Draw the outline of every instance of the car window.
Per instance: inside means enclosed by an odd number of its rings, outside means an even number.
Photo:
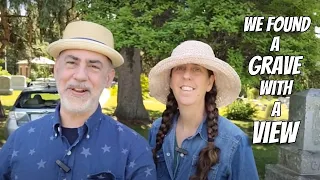
[[[17,101],[16,106],[18,108],[48,108],[52,107],[53,108],[59,103],[60,99],[58,92],[23,92]]]

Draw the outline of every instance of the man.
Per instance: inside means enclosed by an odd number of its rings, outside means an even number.
[[[109,30],[102,26],[94,23],[83,21],[78,21],[69,24],[64,31],[63,38],[49,45],[48,50],[49,54],[56,58],[54,73],[61,102],[57,107],[55,113],[47,115],[40,119],[26,124],[15,131],[8,139],[6,143],[0,151],[0,179],[17,179],[48,180],[52,179],[56,180],[107,179],[132,179],[136,180],[151,179],[157,179],[151,151],[145,139],[132,130],[102,113],[99,103],[99,98],[104,88],[110,86],[115,75],[114,68],[123,64],[123,57],[114,49],[113,36]]]

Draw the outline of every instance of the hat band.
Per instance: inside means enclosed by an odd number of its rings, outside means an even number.
[[[104,45],[107,45],[105,43],[98,41],[94,39],[88,38],[78,37],[74,37],[76,38],[70,38],[73,39],[81,39],[88,40],[100,43]]]

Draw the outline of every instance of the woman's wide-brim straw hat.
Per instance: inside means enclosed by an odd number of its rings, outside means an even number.
[[[70,49],[75,49],[86,50],[96,52],[106,56],[110,59],[114,67],[117,67],[123,64],[124,60],[120,53],[114,49],[114,40],[113,35],[110,30],[103,26],[92,22],[82,21],[74,21],[76,22],[69,23],[63,33],[63,38],[52,43],[48,46],[47,51],[52,57],[57,58],[62,51]]]
[[[197,64],[202,66],[209,70],[213,71],[215,78],[215,82],[217,89],[217,94],[216,103],[217,107],[221,107],[229,105],[237,99],[240,93],[241,89],[241,82],[239,76],[233,68],[227,63],[221,60],[215,56],[213,50],[209,45],[202,42],[193,40],[189,40],[182,43],[173,50],[171,56],[161,61],[155,66],[151,70],[149,74],[149,85],[150,95],[166,105],[167,97],[170,91],[169,82],[170,84],[170,74],[172,68],[184,64]]]

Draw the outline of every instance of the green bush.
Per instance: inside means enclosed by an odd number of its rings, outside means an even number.
[[[247,98],[250,99],[257,99],[259,95],[259,90],[255,88],[252,88],[248,90],[247,93]]]
[[[226,112],[226,116],[228,119],[235,120],[252,120],[255,116],[256,111],[257,113],[257,109],[249,104],[239,100],[234,101],[232,104],[228,106]]]
[[[0,67],[0,75],[10,76],[11,75],[8,71],[4,70],[3,71],[1,65]]]
[[[34,81],[35,79],[40,78],[44,78],[53,77],[53,75],[51,71],[50,70],[49,66],[41,66],[33,64],[31,65],[30,78],[30,79]]]

